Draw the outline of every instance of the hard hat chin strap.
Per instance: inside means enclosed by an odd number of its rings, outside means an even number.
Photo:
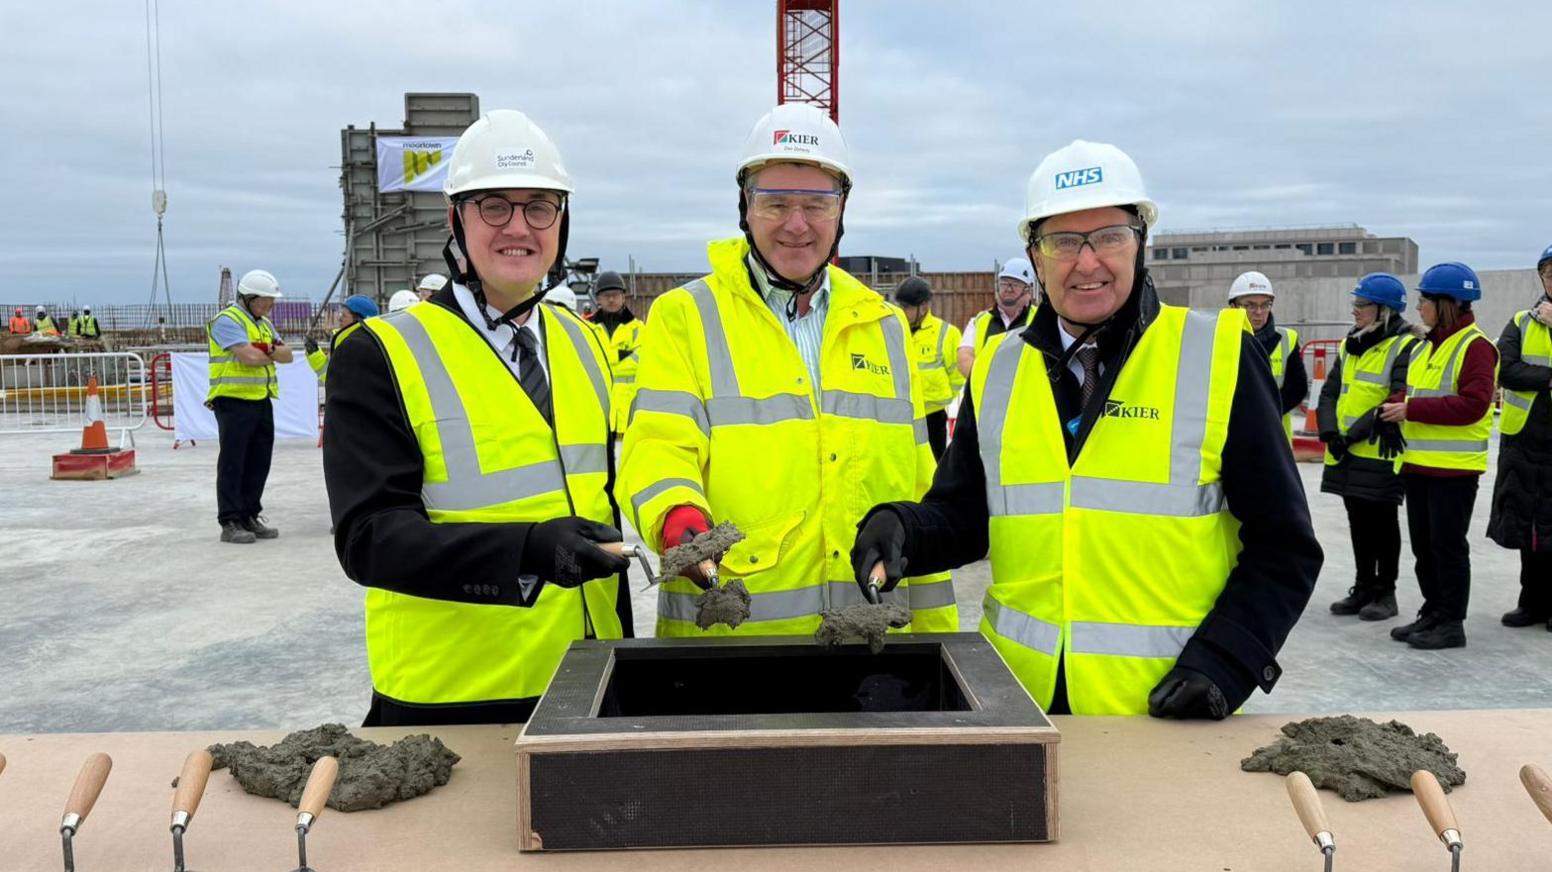
[[[452,234],[443,248],[443,257],[454,280],[468,288],[473,296],[478,310],[486,324],[487,330],[493,330],[524,316],[542,301],[549,288],[537,287],[532,295],[494,319],[488,311],[488,299],[483,289],[483,284],[468,253],[461,213],[461,202],[454,202]],[[569,232],[569,211],[567,198],[563,197],[556,263],[564,264]]]
[[[830,250],[816,271],[802,282],[793,281],[781,275],[767,260],[755,242],[747,220],[747,200],[744,186],[740,178],[739,213],[739,225],[744,234],[754,260],[766,279],[766,283],[771,287],[790,292],[791,296],[786,304],[786,317],[789,322],[796,320],[798,298],[817,290],[823,283],[827,267],[836,257],[840,240],[844,234],[844,198],[841,215],[837,217],[837,232]],[[758,290],[760,286],[751,275],[751,284]],[[843,199],[849,188],[843,183]]]

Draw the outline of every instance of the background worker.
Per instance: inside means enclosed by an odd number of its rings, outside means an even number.
[[[431,273],[422,278],[415,290],[416,295],[418,300],[423,301],[429,298],[447,285],[448,279],[441,274]]]
[[[1467,533],[1481,474],[1486,471],[1498,366],[1498,350],[1475,323],[1470,303],[1481,297],[1481,285],[1476,273],[1463,263],[1451,262],[1431,266],[1419,279],[1419,314],[1427,335],[1414,352],[1408,368],[1406,399],[1382,405],[1381,420],[1401,424],[1405,445],[1403,472],[1409,534],[1423,601],[1417,620],[1391,630],[1391,637],[1416,648],[1433,650],[1466,646],[1464,627],[1470,591],[1470,552]]]
[[[637,318],[626,304],[626,283],[617,271],[605,271],[598,274],[594,290],[600,308],[592,314],[591,322],[602,330],[611,355],[611,363],[614,368],[613,429],[616,437],[623,437],[631,408],[636,395],[636,378],[639,361],[640,338],[644,322]]]
[[[400,289],[390,296],[388,309],[390,313],[402,311],[422,301],[417,292],[409,289]]]
[[[30,319],[26,316],[23,307],[16,307],[9,321],[8,328],[9,332],[15,335],[26,335],[33,332],[33,325]]]
[[[96,318],[92,315],[91,306],[83,306],[80,314],[73,314],[68,325],[69,336],[90,339],[96,339],[100,337],[100,328]]]
[[[1403,500],[1399,428],[1376,427],[1381,404],[1404,397],[1410,356],[1421,333],[1405,321],[1405,286],[1398,277],[1385,273],[1372,273],[1361,278],[1352,291],[1354,323],[1322,388],[1317,407],[1318,434],[1326,449],[1320,490],[1341,496],[1347,513],[1356,569],[1355,580],[1346,597],[1329,605],[1333,615],[1357,615],[1368,622],[1398,615],[1395,591],[1401,548],[1399,508]]]
[[[216,417],[220,445],[217,469],[217,502],[222,541],[240,544],[279,537],[278,530],[267,525],[261,517],[263,493],[270,469],[274,440],[273,400],[280,395],[276,364],[291,363],[294,354],[267,317],[282,294],[277,279],[265,270],[251,270],[239,279],[235,301],[212,318],[206,326],[209,349],[209,390],[206,403]]]
[[[1502,616],[1502,623],[1515,628],[1543,623],[1552,632],[1552,395],[1548,395],[1552,380],[1552,245],[1541,254],[1537,267],[1544,293],[1530,308],[1515,315],[1504,328],[1497,346],[1500,357],[1500,382],[1503,388],[1500,449],[1487,536],[1500,545],[1520,552],[1520,590],[1517,607]]]
[[[1143,261],[1145,236],[1159,217],[1134,161],[1115,146],[1078,140],[1045,158],[1029,179],[1025,216],[1019,224],[1045,295],[1028,328],[993,338],[977,358],[949,446],[925,501],[877,504],[864,519],[852,556],[859,579],[875,559],[932,572],[990,557],[992,577],[979,626],[1036,701],[1049,712],[1223,719],[1259,687],[1269,691],[1281,673],[1275,657],[1312,593],[1322,560],[1292,452],[1265,449],[1283,441],[1275,390],[1261,347],[1244,331],[1245,317],[1234,309],[1200,312],[1160,304]]]
[[[787,103],[766,114],[751,131],[735,175],[744,237],[709,243],[710,275],[659,297],[643,333],[636,404],[624,440],[618,495],[645,541],[663,550],[718,522],[733,522],[746,536],[720,559],[722,579],[741,578],[752,595],[751,618],[735,631],[742,635],[813,634],[823,609],[863,601],[847,560],[861,508],[878,500],[916,498],[925,491],[933,467],[920,392],[907,343],[907,325],[898,308],[830,262],[843,232],[844,212],[853,179],[842,134],[826,113],[808,104]],[[909,605],[915,632],[958,630],[952,584],[945,575],[935,579],[909,579],[887,599]],[[669,581],[660,586],[657,631],[660,636],[703,635],[694,620],[698,578]],[[710,632],[734,632],[718,624]]]
[[[1293,436],[1292,412],[1308,397],[1309,378],[1302,361],[1302,351],[1297,330],[1277,326],[1273,313],[1275,293],[1269,279],[1261,272],[1251,271],[1238,276],[1231,286],[1228,296],[1228,305],[1245,310],[1257,341],[1266,352],[1274,379],[1278,387],[1285,431],[1290,444]]]
[[[958,370],[957,359],[960,337],[959,330],[931,312],[931,290],[929,284],[919,276],[912,276],[901,283],[894,293],[895,301],[904,311],[912,333],[913,361],[921,382],[929,442],[935,460],[940,459],[947,445],[947,406],[955,399],[964,383],[964,377]]]
[[[352,325],[370,317],[376,317],[379,313],[377,304],[367,296],[356,294],[346,298],[343,302],[339,315],[339,327],[330,337],[330,354],[341,334]],[[314,338],[308,336],[304,343],[307,363],[322,381],[326,378],[329,361],[329,355],[324,352]]]
[[[330,370],[324,462],[338,557],[348,577],[366,587],[365,636],[374,692],[366,725],[526,722],[571,641],[585,638],[620,639],[632,626],[624,563],[598,546],[622,540],[609,490],[613,473],[606,359],[582,322],[562,307],[538,305],[547,268],[565,255],[572,183],[554,143],[526,116],[510,109],[488,112],[463,133],[452,152],[445,187],[451,236],[444,251],[454,280],[423,303],[351,327],[339,338]]]
[[[978,352],[992,336],[1029,325],[1033,305],[1034,271],[1029,259],[1020,256],[1007,259],[999,273],[995,292],[996,298],[993,306],[974,315],[968,322],[963,332],[957,354],[958,367],[962,376],[967,377]]]
[[[60,331],[43,305],[38,305],[34,317],[34,331],[41,335],[60,336]]]

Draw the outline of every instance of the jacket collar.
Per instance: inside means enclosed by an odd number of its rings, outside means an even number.
[[[889,315],[892,309],[882,296],[836,266],[832,265],[827,268],[829,281],[830,299],[828,320],[839,318],[849,322],[860,322],[878,320]],[[766,303],[752,284],[746,262],[749,251],[748,241],[741,237],[708,242],[708,259],[713,275],[721,287],[726,289],[738,300],[767,310]]]

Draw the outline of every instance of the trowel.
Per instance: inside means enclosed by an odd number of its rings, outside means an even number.
[[[97,752],[88,757],[80,771],[67,801],[60,829],[62,837],[64,872],[74,872],[73,839],[88,816],[100,794],[111,771],[113,761],[106,753]]]
[[[1334,837],[1321,802],[1314,786],[1305,772],[1295,771],[1289,774],[1285,781],[1287,792],[1299,818],[1308,835],[1324,854],[1324,872],[1332,872],[1335,848]]]
[[[1524,765],[1520,771],[1520,780],[1538,808],[1547,819],[1552,823],[1552,779],[1544,770],[1534,765]],[[0,758],[0,768],[3,768],[3,758]]]
[[[637,561],[646,577],[648,588],[676,578],[678,574],[659,574],[653,570],[648,560],[648,550],[641,544],[628,545],[622,542],[599,543],[601,549],[614,556]],[[703,575],[708,581],[711,588],[719,587],[719,573],[717,561],[709,558],[701,561],[698,565]]]
[[[0,753],[0,773],[3,773],[6,767],[6,759],[3,753]]]
[[[333,756],[323,756],[315,762],[305,786],[299,805],[295,828],[297,833],[299,865],[293,872],[316,872],[307,862],[306,837],[325,807],[338,773],[338,762]]]
[[[1459,872],[1463,841],[1453,812],[1435,775],[1427,770],[1416,770],[1410,780],[1412,789],[1433,831],[1450,852],[1452,860],[1451,872]]]
[[[186,831],[193,818],[203,796],[213,764],[213,758],[209,751],[202,749],[189,753],[179,776],[172,806],[171,823],[174,857],[174,872],[187,872],[185,864],[183,838]]]

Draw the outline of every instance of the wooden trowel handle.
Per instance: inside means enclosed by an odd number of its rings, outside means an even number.
[[[598,547],[612,556],[621,558],[628,559],[632,556],[624,542],[606,542],[602,543],[597,543]]]
[[[336,758],[326,755],[315,762],[307,782],[298,808],[299,814],[309,814],[315,819],[321,815],[338,774],[338,764]]]
[[[1311,839],[1315,840],[1320,833],[1330,833],[1331,829],[1322,804],[1309,777],[1303,771],[1294,771],[1288,775],[1285,782],[1289,797],[1304,828]]]
[[[0,753],[0,773],[2,773],[6,767],[6,759],[3,753]]]
[[[1552,778],[1542,769],[1534,765],[1525,765],[1520,771],[1520,780],[1539,809],[1548,820],[1552,823]],[[3,758],[0,758],[0,764],[3,764]]]
[[[178,780],[178,786],[174,795],[172,810],[175,814],[179,812],[185,813],[192,819],[202,799],[213,764],[213,758],[208,750],[201,749],[190,753],[186,759]]]
[[[1431,827],[1436,835],[1442,837],[1447,830],[1459,830],[1455,816],[1436,777],[1429,770],[1416,770],[1410,780],[1412,789]]]
[[[83,821],[87,818],[102,790],[112,768],[112,760],[106,753],[97,752],[87,758],[80,771],[69,796],[65,810],[65,815],[74,815]]]

